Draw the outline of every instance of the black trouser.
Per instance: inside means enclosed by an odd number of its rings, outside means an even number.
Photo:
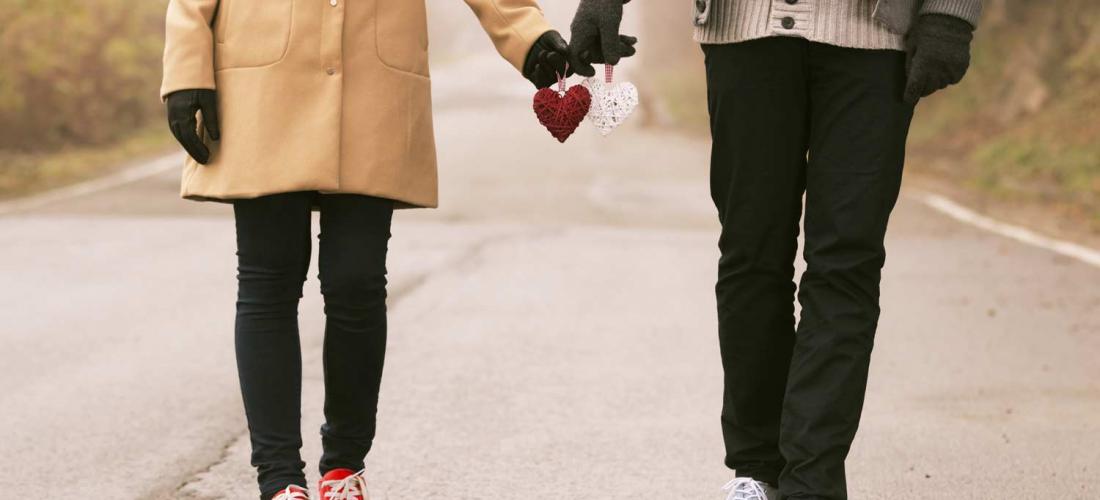
[[[326,422],[321,429],[324,453],[320,462],[321,473],[338,468],[361,469],[375,435],[378,395],[386,345],[386,257],[394,202],[360,195],[323,195],[307,191],[235,201],[239,265],[239,285],[235,338],[239,376],[252,444],[252,464],[258,469],[261,498],[267,499],[290,484],[306,486],[300,453],[301,377],[302,368],[298,324],[298,305],[311,256],[311,206],[319,206],[321,215],[319,262],[321,289],[324,297],[326,320],[323,354]]]
[[[776,37],[734,44],[705,46],[713,145],[711,187],[722,225],[717,292],[721,354],[726,377],[722,422],[728,465],[741,475],[776,484],[785,498],[846,499],[845,460],[858,427],[864,399],[870,355],[879,315],[879,284],[885,257],[884,240],[888,219],[899,194],[907,133],[914,107],[902,101],[906,62],[902,52],[847,49],[790,38]],[[805,259],[808,265],[797,291],[802,315],[796,329],[794,319],[794,261],[805,193]]]

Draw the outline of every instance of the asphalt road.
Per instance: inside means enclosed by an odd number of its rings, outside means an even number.
[[[391,247],[391,339],[380,411],[380,435],[368,463],[375,497],[394,500],[713,499],[726,479],[718,421],[721,387],[713,294],[717,228],[706,185],[708,144],[699,140],[628,127],[605,140],[588,127],[563,147],[538,128],[528,108],[529,89],[494,58],[478,58],[435,75],[444,209],[399,213]],[[0,498],[216,499],[255,498],[232,352],[235,261],[233,227],[228,206],[178,201],[178,171],[172,169],[138,181],[0,216],[0,279]],[[908,193],[897,209],[890,232],[881,321],[863,426],[849,461],[850,491],[854,499],[1097,499],[1100,491],[1100,269],[955,222],[915,201]],[[301,309],[306,367],[304,433],[311,472],[319,455],[321,308],[313,271]]]

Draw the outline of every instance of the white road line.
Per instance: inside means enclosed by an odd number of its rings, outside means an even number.
[[[1096,267],[1100,267],[1100,252],[1080,245],[1044,236],[1022,227],[1004,223],[978,213],[941,195],[926,193],[921,193],[914,196],[928,206],[956,220],[1017,241],[1025,244],[1034,246],[1066,256]]]
[[[182,168],[184,157],[178,153],[173,153],[134,166],[109,175],[73,185],[49,191],[36,195],[0,203],[0,216],[29,210],[53,203],[110,189],[132,183],[155,176],[175,168]]]

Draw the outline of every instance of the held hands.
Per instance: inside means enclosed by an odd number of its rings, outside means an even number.
[[[974,27],[964,20],[947,15],[935,14],[927,14],[920,17],[908,36],[908,79],[903,98],[910,103],[915,103],[920,99],[961,81],[968,69],[970,62],[970,44],[973,38]]]
[[[545,33],[537,40],[528,53],[522,74],[538,88],[544,88],[556,83],[559,79],[568,77],[568,45],[559,32],[552,30]]]
[[[212,140],[216,141],[220,140],[220,129],[217,111],[217,95],[214,90],[204,89],[190,89],[173,92],[166,97],[168,122],[172,133],[191,157],[201,164],[207,164],[210,159],[210,152],[198,134],[196,114],[201,111],[205,128]]]
[[[623,6],[631,0],[581,0],[577,11],[571,26],[571,43],[569,47],[570,64],[578,74],[589,77],[596,75],[592,63],[614,65],[618,64],[621,58],[633,56],[636,52],[634,46],[638,40],[634,37],[619,34],[623,11]]]
[[[572,23],[572,41],[568,44],[557,31],[550,31],[542,35],[529,52],[524,67],[523,75],[539,88],[545,88],[558,81],[559,76],[566,77],[575,72],[588,78],[596,75],[592,64],[618,64],[621,58],[633,56],[636,52],[637,38],[620,34],[619,30],[623,14],[623,6],[631,0],[582,0]]]

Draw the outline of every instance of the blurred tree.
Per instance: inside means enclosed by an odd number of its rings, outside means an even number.
[[[160,77],[160,61],[163,39],[165,0],[3,0],[0,7],[0,151],[34,152],[55,150],[65,146],[79,146],[103,144],[123,137],[161,114],[161,106],[156,94]]]

